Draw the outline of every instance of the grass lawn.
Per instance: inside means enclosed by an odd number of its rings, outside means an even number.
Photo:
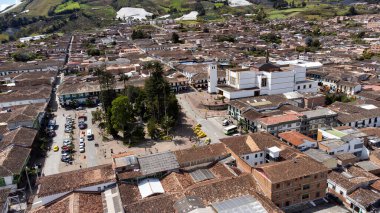
[[[0,43],[2,43],[4,41],[8,41],[9,40],[9,36],[6,34],[0,34]]]
[[[78,9],[80,9],[80,4],[77,2],[70,1],[68,2],[67,2],[63,4],[58,5],[56,9],[55,8],[54,13],[58,14],[63,13],[66,11],[80,10]]]
[[[270,11],[268,15],[269,15],[269,19],[283,19],[289,17],[294,16],[302,12],[307,10],[307,7],[303,8],[294,8],[282,10],[274,10]]]
[[[290,17],[299,17],[304,18],[308,20],[319,20],[325,18],[331,18],[337,15],[344,15],[348,8],[335,5],[323,4],[314,5],[316,4],[310,4],[303,8],[293,8],[282,10],[271,10],[267,12],[268,14],[269,19],[284,19]]]
[[[50,8],[58,5],[61,4],[62,0],[33,0],[25,9],[30,11],[26,14],[29,16],[47,16]]]
[[[96,17],[100,18],[109,19],[114,19],[116,16],[116,12],[113,7],[109,5],[107,6],[93,6],[85,4],[81,4],[80,7],[84,14],[85,13],[87,15]]]

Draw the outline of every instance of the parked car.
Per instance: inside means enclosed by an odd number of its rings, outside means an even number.
[[[81,106],[77,107],[76,110],[79,110],[77,111],[82,110],[85,109]]]
[[[84,153],[85,151],[85,147],[80,147],[79,150],[80,153]]]
[[[70,163],[72,161],[72,157],[70,156],[62,156],[61,159],[62,162],[65,162]]]
[[[67,146],[72,144],[72,141],[68,139],[66,139],[63,141],[63,145]]]
[[[67,156],[71,156],[71,155],[70,151],[63,151],[62,149],[61,154],[62,156],[66,156],[67,158]]]
[[[57,145],[53,147],[53,151],[55,152],[59,151],[59,147]]]
[[[65,145],[61,147],[62,151],[71,151],[73,148],[73,146],[71,145]]]
[[[71,133],[72,132],[72,128],[70,127],[66,127],[65,129],[65,133]]]
[[[85,129],[87,128],[87,124],[85,123],[79,123],[78,125],[79,129],[82,129],[80,130]]]
[[[229,125],[229,121],[226,119],[224,120],[223,121],[223,126],[228,126]]]

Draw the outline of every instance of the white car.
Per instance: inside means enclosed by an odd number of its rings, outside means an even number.
[[[84,147],[85,145],[84,138],[80,138],[79,143],[80,148],[81,146]]]
[[[66,138],[63,142],[63,144],[67,146],[67,145],[71,145],[72,144],[71,140],[67,139]]]
[[[80,153],[84,153],[85,152],[85,148],[84,147],[80,147],[79,150]]]

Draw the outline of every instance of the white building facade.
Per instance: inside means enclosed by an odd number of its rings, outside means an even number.
[[[217,88],[225,97],[230,99],[243,98],[252,96],[281,94],[283,93],[296,91],[306,93],[316,93],[318,88],[317,82],[306,79],[306,68],[299,66],[290,66],[282,67],[268,63],[256,67],[233,69],[227,70],[226,75],[227,86],[217,87]]]

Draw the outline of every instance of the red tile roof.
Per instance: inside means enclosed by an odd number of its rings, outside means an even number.
[[[283,115],[276,115],[269,117],[262,118],[258,119],[258,121],[267,125],[272,125],[286,122],[295,121],[299,120],[299,119],[298,115],[292,114],[287,114]]]
[[[290,143],[295,146],[299,146],[306,142],[307,141],[317,143],[317,141],[307,136],[295,131],[287,131],[289,132],[284,132],[279,134],[278,136],[284,140]]]

